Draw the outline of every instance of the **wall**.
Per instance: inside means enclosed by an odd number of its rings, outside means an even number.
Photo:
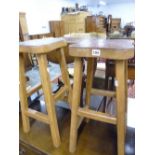
[[[26,14],[29,32],[29,34],[47,33],[49,32],[49,28],[48,21],[53,20],[60,20],[61,18],[60,16],[62,7],[68,7],[75,6],[76,1],[74,0],[72,0],[72,2],[68,0],[20,0],[19,3],[19,11],[27,13]],[[115,18],[117,18],[117,17],[122,19],[122,27],[127,23],[135,20],[134,9],[134,2],[127,3],[111,4],[104,6],[99,6],[95,3],[92,4],[94,5],[89,5],[88,7],[92,14],[97,14],[101,11],[102,11],[104,15],[113,14],[111,15]],[[80,5],[85,5],[85,1],[81,0],[79,2]]]
[[[29,34],[33,34],[48,33],[49,31],[49,25],[48,21],[53,20],[60,20],[61,8],[63,7],[72,6],[72,3],[68,2],[65,0],[20,0],[19,3],[19,12],[24,12],[26,13],[26,17],[28,26]]]

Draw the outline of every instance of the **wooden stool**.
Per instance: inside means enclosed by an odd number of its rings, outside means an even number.
[[[95,39],[91,39],[83,40],[76,44],[70,46],[70,50],[69,52],[71,56],[75,57],[75,70],[72,103],[71,126],[70,133],[70,144],[69,148],[70,152],[74,152],[76,150],[77,138],[77,130],[80,125],[82,118],[86,117],[86,118],[95,120],[108,123],[117,125],[117,141],[118,155],[125,155],[125,139],[126,127],[127,97],[127,59],[134,57],[134,49],[132,45],[132,40],[109,40],[99,39]],[[115,60],[116,64],[116,77],[117,81],[116,86],[116,92],[112,91],[99,90],[92,88],[93,69],[94,65],[94,61],[97,57]],[[99,112],[94,111],[89,109],[90,99],[91,94],[103,96],[116,96],[117,106],[117,116],[115,117],[105,113]],[[81,90],[81,86],[80,84],[82,80],[82,58],[85,57],[88,59],[87,85],[86,87],[87,91],[86,98],[86,103],[85,107],[79,107],[79,103]]]
[[[23,127],[25,133],[29,132],[30,128],[29,116],[37,120],[41,121],[50,125],[50,127],[53,143],[56,148],[60,145],[60,137],[59,132],[56,115],[55,109],[55,105],[56,101],[57,100],[63,97],[67,92],[70,97],[71,100],[71,88],[68,74],[67,69],[63,48],[67,46],[67,44],[63,39],[53,38],[44,38],[46,39],[41,39],[25,41],[26,42],[20,42],[19,51],[20,51],[19,55],[20,65],[19,63],[20,72],[19,76],[20,82],[20,94],[21,108]],[[47,70],[47,54],[51,53],[55,53],[57,49],[60,49],[60,66],[62,74],[62,78],[64,83],[64,85],[56,94],[52,94],[51,91],[51,86],[50,77]],[[24,59],[23,57],[24,53],[31,53],[36,54],[37,60],[38,60],[40,76],[41,80],[41,84],[31,90],[31,91],[27,92],[26,89],[25,71],[24,64]],[[43,90],[47,112],[48,113],[47,115],[29,108],[28,107],[27,96],[28,96],[39,89],[42,88]]]

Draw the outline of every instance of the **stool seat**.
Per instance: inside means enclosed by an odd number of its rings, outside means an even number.
[[[127,96],[127,66],[128,60],[134,56],[134,49],[132,40],[128,40],[118,39],[118,40],[95,38],[90,38],[88,39],[81,39],[81,41],[77,43],[73,44],[69,46],[69,54],[74,57],[75,68],[74,71],[75,73],[74,78],[74,82],[72,98],[72,110],[71,119],[70,140],[70,144],[69,148],[70,152],[75,152],[76,148],[78,132],[77,131],[84,117],[90,119],[117,125],[117,148],[118,155],[125,155],[125,138],[126,128]],[[97,58],[102,58],[106,59],[115,60],[116,68],[116,91],[109,91],[96,89],[92,88],[92,84],[94,72],[94,64]],[[105,96],[109,96],[116,97],[117,105],[117,113],[116,117],[112,116],[108,114],[96,111],[89,109],[90,105],[90,97],[92,94],[96,95]],[[81,89],[82,75],[82,58],[86,58],[88,62],[87,66],[86,91],[86,98],[84,107],[80,107],[79,105]]]
[[[83,40],[78,42],[78,43],[70,45],[70,49],[69,53],[71,56],[78,57],[88,57],[93,58],[98,57],[108,59],[119,60],[123,60],[131,58],[134,56],[133,49],[133,40],[117,39],[118,40],[112,39],[99,39],[95,38],[89,39],[90,38],[86,39],[81,39]],[[100,53],[93,53],[92,49],[100,49]]]
[[[22,42],[19,43],[19,52],[22,53],[27,53],[40,54],[44,54],[49,53],[55,50],[66,46],[67,44],[67,42],[62,38],[43,38],[41,39],[29,40]]]

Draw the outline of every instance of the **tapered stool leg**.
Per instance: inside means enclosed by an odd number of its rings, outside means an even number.
[[[126,101],[127,103],[126,94],[126,88],[127,90],[126,82],[127,84],[126,74],[123,73],[126,73],[126,63],[125,61],[121,61],[117,60],[116,63],[116,92],[117,108],[117,149],[118,155],[125,155],[125,144],[126,122]]]
[[[75,59],[74,63],[75,61],[74,79],[73,91],[72,102],[71,118],[71,122],[70,137],[70,142],[69,151],[71,152],[75,152],[76,148],[77,138],[78,123],[78,119],[79,115],[78,117],[77,112],[80,102],[81,91],[82,75],[82,63],[81,58],[75,58]]]
[[[26,86],[25,70],[24,58],[23,54],[20,54],[19,57],[19,78],[20,82],[19,89],[20,93],[19,91],[20,98],[21,112],[22,116],[23,128],[24,132],[27,132],[25,133],[29,132],[30,128],[30,125],[29,118],[25,113],[27,110],[28,112],[28,103],[27,99]]]
[[[125,61],[125,68],[126,66],[125,71],[126,71],[125,74],[126,78],[125,76],[126,80],[125,85],[126,86],[125,91],[126,89],[126,105],[125,103],[126,108],[126,112],[127,114],[127,110],[128,104],[127,106],[128,101],[127,103],[128,97],[128,81],[127,83],[128,75],[128,61]]]
[[[71,102],[72,94],[72,90],[70,82],[69,75],[67,68],[67,65],[65,57],[64,50],[65,49],[61,48],[60,53],[60,63],[59,61],[60,64],[61,72],[64,84],[68,87],[68,101],[70,105],[71,108]]]
[[[50,78],[49,75],[47,71],[47,60],[46,55],[37,55],[38,62],[39,66],[39,70],[41,79],[42,86],[45,98],[45,102],[48,114],[49,123],[52,137],[53,143],[55,147],[58,147],[60,144],[60,138],[58,126],[57,121],[55,107],[55,100],[53,95],[52,94],[50,82]]]
[[[88,58],[87,69],[87,74],[86,89],[86,97],[85,102],[87,107],[91,106],[90,105],[91,90],[93,82],[94,70],[94,58]]]

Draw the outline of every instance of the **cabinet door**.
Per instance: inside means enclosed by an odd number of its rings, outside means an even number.
[[[88,16],[86,19],[86,32],[96,32],[96,17],[94,16]]]

